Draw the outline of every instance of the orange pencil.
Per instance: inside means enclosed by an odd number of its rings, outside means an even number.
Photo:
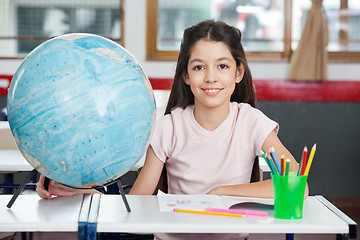
[[[215,215],[224,216],[241,217],[246,217],[246,215],[233,213],[216,212],[212,211],[204,211],[196,210],[180,209],[174,209],[172,210],[176,212],[191,213],[200,214]]]

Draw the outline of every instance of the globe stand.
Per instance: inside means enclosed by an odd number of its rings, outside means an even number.
[[[37,174],[37,170],[33,169],[26,177],[22,183],[19,186],[13,195],[13,196],[7,205],[8,208],[12,208],[11,207],[21,193],[27,183]]]
[[[37,170],[33,169],[26,177],[22,183],[19,186],[13,195],[13,196],[7,205],[8,208],[11,208],[13,204],[21,193],[27,183],[37,174]],[[117,179],[116,182],[118,187],[124,203],[127,210],[127,212],[131,212],[130,206],[129,205],[124,191],[120,179]],[[47,178],[45,178],[44,186],[47,190],[47,187],[49,179]]]
[[[124,203],[127,210],[127,212],[131,212],[131,211],[130,207],[126,198],[126,196],[121,183],[120,179],[117,179],[116,182],[118,187]]]

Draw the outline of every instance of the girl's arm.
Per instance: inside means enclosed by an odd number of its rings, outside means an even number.
[[[215,188],[209,192],[209,194],[224,195],[228,195],[250,197],[262,197],[273,198],[273,189],[272,180],[270,179],[268,180],[246,184],[233,185],[221,186]],[[289,170],[292,171],[298,171],[299,166],[295,159],[287,149],[283,145],[279,139],[274,129],[267,137],[264,142],[262,146],[262,150],[268,152],[271,145],[275,148],[278,154],[284,154],[285,158],[291,160]],[[305,193],[305,197],[307,197],[309,192],[307,184],[306,186]]]
[[[156,155],[153,150],[151,146],[150,145],[147,151],[145,162],[143,167],[140,172],[140,173],[135,182],[129,193],[129,194],[136,195],[152,195],[155,189],[158,184],[162,171],[164,164]]]

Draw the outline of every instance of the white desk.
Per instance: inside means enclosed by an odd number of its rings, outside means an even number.
[[[131,208],[131,212],[127,212],[120,195],[94,195],[56,198],[51,200],[40,199],[37,195],[20,195],[10,210],[6,206],[12,195],[0,195],[0,232],[14,231],[19,232],[32,232],[36,231],[43,232],[59,232],[63,231],[70,232],[79,231],[79,239],[82,224],[87,225],[87,230],[92,229],[93,233],[83,233],[83,235],[96,237],[96,232],[105,232],[152,233],[156,232],[175,233],[236,233],[240,232],[255,233],[275,233],[342,234],[348,234],[350,230],[349,222],[339,217],[322,202],[323,198],[319,196],[310,196],[305,200],[303,220],[287,220],[275,219],[273,210],[268,210],[269,216],[265,217],[253,216],[241,218],[173,212],[159,212],[156,196],[136,196],[126,195]],[[224,197],[227,203],[236,203],[247,198]],[[271,198],[265,201],[272,202]]]
[[[0,232],[78,232],[78,226],[79,214],[83,200],[83,196],[65,197],[49,200],[41,199],[36,195],[20,195],[10,209],[6,207],[12,195],[0,195]]]
[[[24,171],[31,171],[34,169],[33,168],[22,155],[19,150],[0,150],[0,172]]]
[[[307,198],[304,204],[304,217],[300,220],[283,220],[274,218],[274,212],[270,209],[268,217],[249,216],[245,218],[241,218],[221,216],[213,216],[197,214],[172,212],[160,212],[157,201],[156,196],[127,196],[132,212],[128,213],[125,208],[120,196],[114,195],[102,195],[101,197],[97,227],[97,232],[126,232],[141,233],[145,232],[188,233],[237,233],[241,232],[254,233],[349,233],[349,227],[346,223],[330,210],[315,197],[311,196]],[[244,198],[226,197],[235,203]],[[267,199],[271,203],[273,199]]]

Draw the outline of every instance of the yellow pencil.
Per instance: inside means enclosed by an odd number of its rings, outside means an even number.
[[[175,212],[193,213],[200,214],[217,215],[223,216],[240,217],[244,217],[247,215],[232,213],[217,212],[207,211],[192,210],[180,209],[174,209]]]
[[[304,175],[308,175],[312,162],[316,149],[316,142],[313,146],[308,160],[304,174]]]

